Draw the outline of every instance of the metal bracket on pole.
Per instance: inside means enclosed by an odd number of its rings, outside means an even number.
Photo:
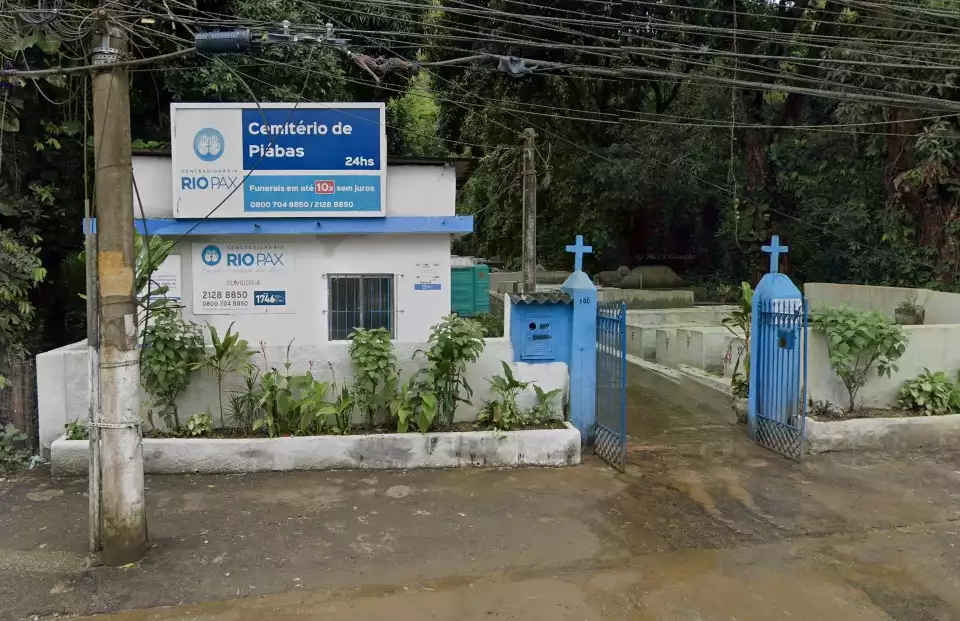
[[[120,50],[111,46],[111,37],[121,37],[119,29],[112,27],[108,27],[106,32],[101,34],[101,43],[92,50],[92,65],[100,65],[118,62],[120,55]]]

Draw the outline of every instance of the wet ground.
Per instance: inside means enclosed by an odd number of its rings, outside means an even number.
[[[796,465],[749,443],[724,399],[696,386],[679,385],[635,370],[630,375],[630,452],[626,474],[617,473],[592,457],[572,469],[298,473],[237,476],[147,477],[151,551],[147,560],[128,568],[85,568],[86,481],[55,481],[36,476],[0,484],[0,619],[105,613],[110,621],[333,619],[419,621],[426,619],[628,620],[767,620],[775,619],[940,621],[960,619],[960,452],[915,452],[821,455]]]

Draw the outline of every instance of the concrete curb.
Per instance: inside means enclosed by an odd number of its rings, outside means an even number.
[[[806,452],[813,454],[834,451],[948,448],[960,448],[960,414],[925,417],[856,419],[841,421],[819,421],[809,418],[805,421],[805,434]]]
[[[356,469],[360,470],[477,467],[511,467],[528,466],[557,467],[577,465],[581,462],[581,436],[577,429],[567,422],[565,429],[502,432],[488,431],[330,436],[316,436],[252,439],[143,439],[144,470],[146,474],[241,473],[272,471]],[[55,477],[87,475],[89,442],[85,440],[67,440],[62,437],[53,442],[51,448],[51,472]]]

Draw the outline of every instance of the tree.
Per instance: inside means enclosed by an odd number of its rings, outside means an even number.
[[[0,229],[0,355],[5,359],[20,357],[27,353],[31,326],[36,310],[30,299],[33,289],[46,278],[46,272],[39,259],[40,248],[24,246],[11,229]],[[31,243],[36,244],[41,241],[36,235],[30,237]]]

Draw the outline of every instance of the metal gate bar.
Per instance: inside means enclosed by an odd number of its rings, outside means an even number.
[[[804,433],[807,403],[806,392],[807,364],[807,300],[764,300],[759,307],[757,350],[751,363],[757,365],[757,416],[756,439],[757,443],[788,458],[801,461],[804,449]],[[798,342],[790,342],[792,335],[799,336]],[[799,356],[794,350],[800,347]]]
[[[622,472],[625,468],[627,439],[626,428],[626,381],[627,371],[626,348],[626,302],[621,302],[598,303],[597,312],[597,386],[596,421],[594,453]]]

